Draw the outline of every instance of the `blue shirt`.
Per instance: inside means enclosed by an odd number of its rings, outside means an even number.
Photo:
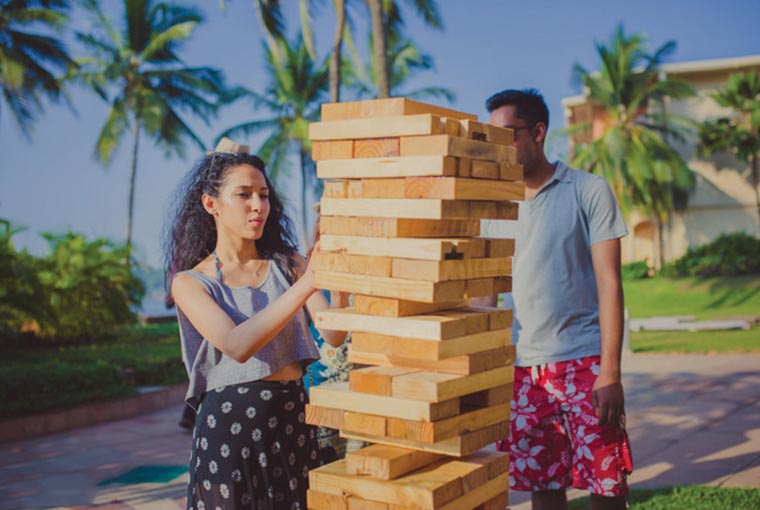
[[[533,199],[521,202],[518,216],[515,255],[513,261],[513,278],[514,320],[512,338],[517,347],[516,366],[532,366],[601,354],[597,289],[591,255],[591,244],[625,236],[628,232],[615,198],[607,182],[600,176],[573,169],[561,162],[556,162],[554,174]]]

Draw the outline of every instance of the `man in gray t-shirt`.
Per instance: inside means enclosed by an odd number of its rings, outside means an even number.
[[[532,491],[533,508],[567,509],[565,489],[570,486],[590,490],[593,509],[622,509],[626,507],[627,475],[632,469],[630,450],[624,427],[624,398],[620,368],[623,327],[623,296],[620,273],[620,238],[628,233],[611,189],[603,178],[571,168],[561,162],[549,163],[542,149],[548,128],[548,110],[540,93],[533,90],[506,90],[494,95],[486,102],[491,124],[513,129],[518,162],[524,166],[526,197],[520,205],[513,268],[513,289],[514,309],[513,340],[517,348],[514,395],[509,438],[497,443],[500,450],[510,452],[510,486],[513,490]]]

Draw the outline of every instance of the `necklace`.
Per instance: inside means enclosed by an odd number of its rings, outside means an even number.
[[[214,250],[212,255],[213,255],[214,264],[217,277],[220,282],[224,281],[219,260],[217,254],[216,250]],[[265,260],[262,260],[258,267],[254,272],[254,277],[258,278],[266,262]]]

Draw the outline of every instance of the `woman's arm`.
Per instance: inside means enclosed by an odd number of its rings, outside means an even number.
[[[348,306],[348,294],[343,292],[331,291],[329,304],[321,292],[317,292],[308,299],[306,305],[309,315],[313,318],[316,313],[332,308],[344,308]],[[326,343],[333,347],[338,347],[346,340],[347,332],[343,331],[332,330],[317,328],[320,334]]]
[[[210,343],[226,355],[242,363],[246,361],[276,336],[304,305],[316,290],[313,279],[313,269],[310,265],[305,267],[303,274],[295,284],[265,308],[237,326],[213,299],[199,282],[188,275],[178,274],[172,284],[172,293],[178,306],[202,336]]]

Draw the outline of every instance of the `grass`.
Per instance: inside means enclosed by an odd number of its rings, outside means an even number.
[[[0,351],[0,400],[4,403],[0,409],[0,419],[37,413],[70,407],[83,403],[137,394],[137,386],[157,386],[175,384],[187,380],[181,358],[176,323],[132,327],[119,330],[113,336],[75,345],[47,345],[41,341],[13,346],[5,344]]]
[[[760,510],[760,489],[729,488],[696,486],[677,486],[657,489],[637,489],[631,490],[630,499],[630,510]],[[568,507],[572,510],[587,509],[589,504],[587,497],[570,501]]]
[[[690,331],[644,331],[631,333],[631,344],[634,352],[666,353],[703,353],[760,352],[760,327],[756,326],[748,330],[725,330],[688,332]]]

